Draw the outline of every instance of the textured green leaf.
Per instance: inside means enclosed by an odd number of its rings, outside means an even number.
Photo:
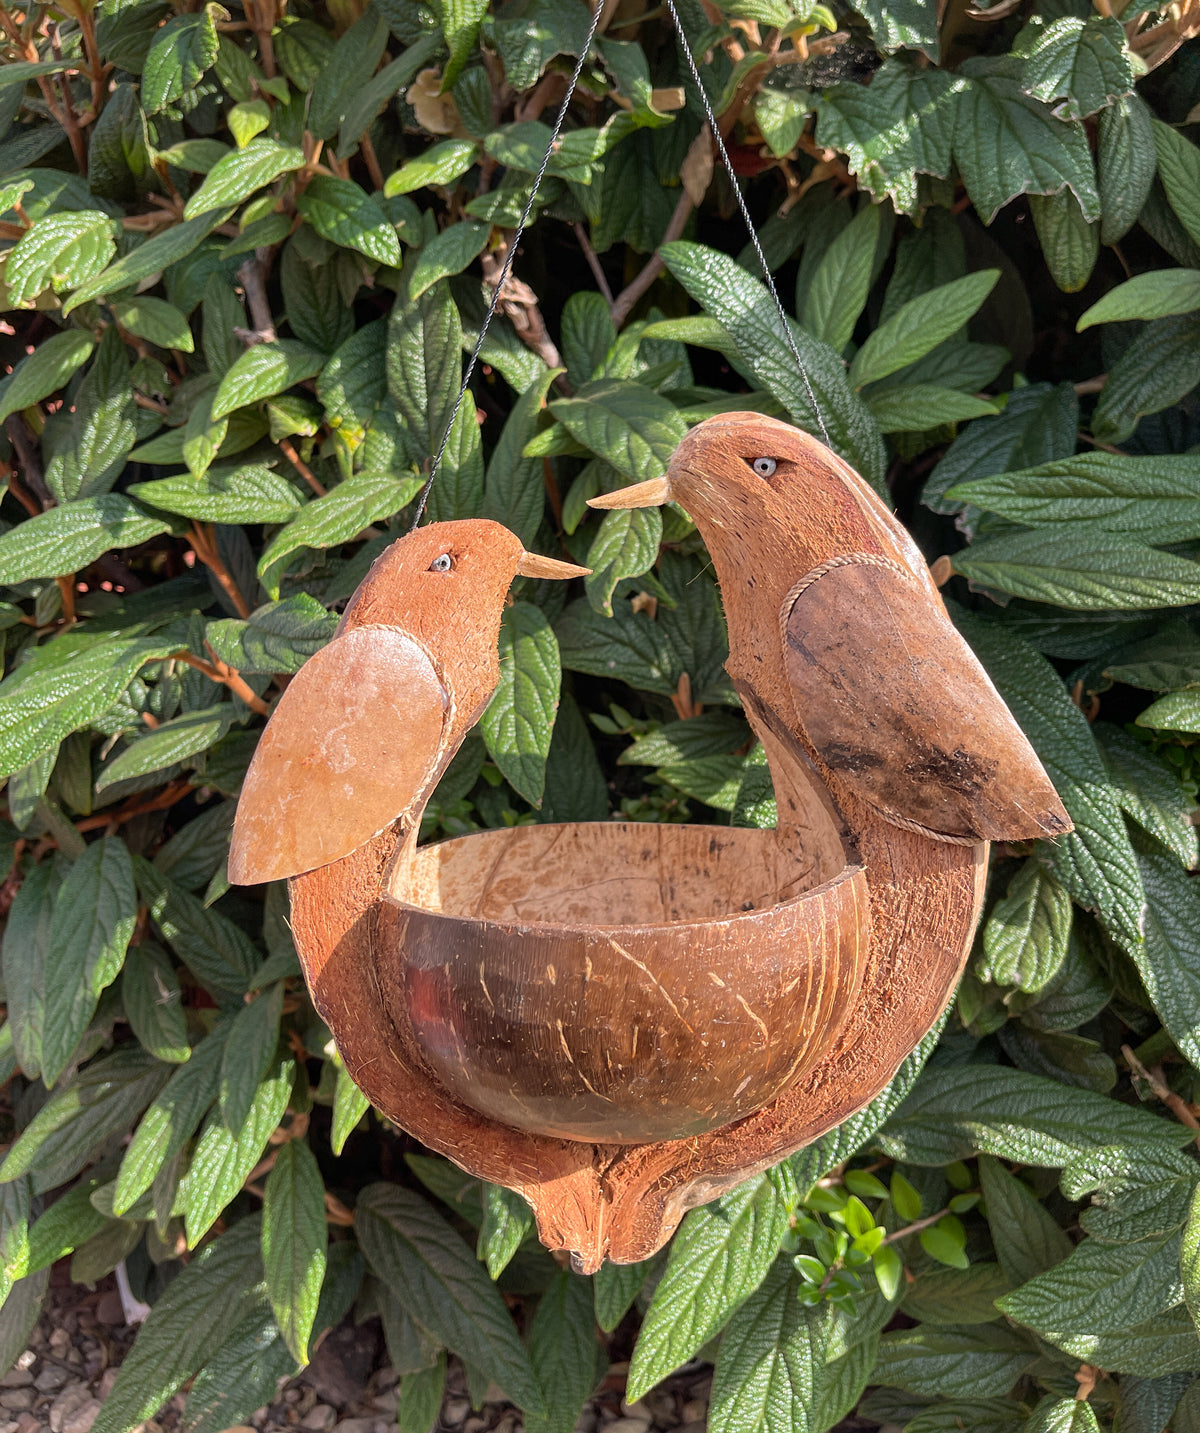
[[[188,1246],[194,1249],[242,1187],[265,1150],[286,1109],[295,1076],[295,1065],[290,1057],[279,1060],[256,1090],[248,1116],[237,1134],[231,1133],[215,1109],[209,1116],[195,1146],[188,1172],[180,1188]]]
[[[1122,809],[1168,849],[1190,870],[1200,863],[1200,846],[1197,831],[1190,818],[1193,802],[1170,767],[1160,758],[1122,729],[1106,723],[1097,723],[1093,728]]]
[[[1200,148],[1170,126],[1156,119],[1152,123],[1158,163],[1158,171],[1171,206],[1194,242],[1200,243]]]
[[[1047,1340],[1082,1362],[1091,1363],[1110,1372],[1158,1378],[1179,1371],[1197,1371],[1200,1367],[1200,1347],[1195,1328],[1185,1308],[1177,1308],[1167,1314],[1154,1317],[1117,1333],[1100,1334],[1087,1327],[1078,1330],[1060,1331],[1047,1335]]]
[[[106,213],[99,211],[71,211],[42,218],[7,253],[3,277],[8,288],[8,305],[18,307],[30,303],[51,284],[56,292],[76,287],[100,271],[115,253],[112,221]]]
[[[1034,531],[1013,533],[981,540],[953,556],[954,570],[983,587],[1043,602],[1090,611],[1131,610],[1190,605],[1195,599],[1200,566],[1188,560],[1105,532]]]
[[[293,673],[333,637],[338,620],[308,594],[299,594],[282,602],[268,604],[256,610],[247,621],[231,619],[208,623],[205,639],[220,658],[240,671],[252,673]]]
[[[6,1028],[10,1030],[19,1065],[26,1077],[36,1080],[41,1071],[46,982],[45,976],[55,896],[61,880],[52,863],[48,861],[34,866],[26,875],[14,898],[5,927],[2,950],[7,1012]]]
[[[105,765],[96,782],[96,790],[101,791],[119,782],[163,770],[207,750],[226,734],[237,713],[228,702],[182,714],[134,740],[118,755]]]
[[[934,1268],[921,1272],[906,1288],[902,1298],[903,1311],[918,1322],[944,1325],[959,1325],[994,1321],[1001,1316],[994,1300],[1011,1288],[1011,1283],[997,1264],[973,1263],[968,1269]]]
[[[540,805],[544,783],[545,769],[559,697],[561,670],[557,639],[544,611],[527,602],[517,602],[505,608],[499,639],[500,676],[496,689],[479,722],[490,755],[515,790],[533,805]]]
[[[304,502],[295,488],[288,480],[260,463],[219,469],[210,468],[203,478],[181,475],[129,485],[129,492],[147,505],[201,521],[229,523],[287,522],[297,514]]]
[[[1027,1433],[1099,1433],[1100,1427],[1095,1413],[1087,1399],[1054,1397],[1051,1393],[1040,1401],[1025,1425]]]
[[[912,213],[918,203],[918,173],[944,177],[949,173],[959,84],[950,74],[934,68],[919,69],[895,57],[876,70],[870,85],[838,84],[816,93],[818,143],[845,151],[853,174],[878,200],[890,196],[897,209]]]
[[[604,378],[583,385],[574,397],[551,401],[551,412],[577,440],[629,478],[640,481],[661,477],[688,428],[671,403],[636,382]]]
[[[0,578],[10,585],[40,577],[52,577],[78,571],[115,547],[132,547],[169,529],[167,523],[146,513],[120,494],[108,493],[51,509],[16,526],[0,537]]]
[[[850,370],[850,383],[857,388],[886,377],[922,357],[961,328],[983,303],[999,278],[999,270],[987,269],[938,287],[911,300],[871,333],[853,360]]]
[[[466,220],[451,225],[428,242],[421,250],[410,271],[409,280],[409,292],[413,298],[417,298],[441,278],[460,273],[481,253],[489,238],[490,226],[475,220]]]
[[[1186,1131],[1142,1111],[1095,1093],[1005,1067],[966,1066],[931,1070],[876,1137],[889,1156],[915,1163],[943,1163],[979,1152],[1038,1166],[1060,1166],[1101,1140],[1148,1152],[1185,1143]]]
[[[339,1066],[336,1080],[330,1141],[334,1154],[341,1154],[348,1136],[355,1130],[370,1107],[370,1103],[354,1083],[344,1069]]]
[[[81,304],[111,293],[131,287],[187,257],[194,251],[211,232],[229,218],[231,210],[215,210],[194,219],[163,230],[80,286],[64,304],[64,315]]]
[[[1066,955],[1073,911],[1069,894],[1032,858],[1028,859],[1010,885],[1006,896],[994,906],[983,932],[983,957],[976,967],[979,978],[1029,991],[1040,991],[1058,971]]]
[[[242,1131],[260,1088],[276,1056],[283,999],[283,983],[277,981],[240,1009],[234,1017],[223,1055],[219,1092],[220,1113],[227,1130],[236,1136]]]
[[[185,219],[190,220],[210,211],[239,203],[286,173],[300,169],[305,161],[303,150],[295,147],[282,145],[268,138],[260,137],[251,140],[245,147],[226,154],[210,169],[201,185],[189,199],[184,211]]]
[[[736,1429],[761,1428],[771,1433],[807,1433],[815,1382],[814,1325],[818,1316],[797,1301],[798,1280],[781,1260],[733,1317],[723,1339],[714,1374],[709,1426],[716,1433],[732,1433]]]
[[[889,1333],[881,1340],[874,1378],[880,1382],[924,1394],[994,1397],[1005,1395],[1037,1356],[1034,1346],[1026,1342],[1017,1330],[988,1323],[960,1329],[925,1326]]]
[[[725,1325],[768,1275],[787,1226],[787,1212],[771,1181],[760,1175],[718,1201],[689,1213],[672,1243],[667,1265],[642,1324],[629,1373],[629,1396],[636,1399],[687,1360]]]
[[[269,1298],[280,1330],[295,1360],[306,1363],[326,1266],[326,1233],[324,1183],[314,1156],[305,1140],[290,1140],[281,1147],[265,1186],[262,1229],[262,1256]]]
[[[198,1254],[178,1275],[156,1302],[122,1367],[95,1424],[100,1433],[124,1433],[153,1415],[171,1395],[226,1344],[244,1316],[265,1299],[259,1251],[260,1222],[257,1216],[243,1219]]]
[[[488,463],[481,515],[503,523],[528,546],[533,543],[545,506],[545,491],[542,460],[522,457],[524,447],[535,433],[539,415],[552,382],[561,370],[545,369],[542,375],[521,393],[510,412]]]
[[[386,360],[387,389],[399,413],[430,457],[436,453],[450,421],[461,378],[462,325],[447,284],[441,283],[426,291],[419,299],[394,304],[388,322]]]
[[[838,355],[789,321],[790,330],[804,366],[804,376],[798,373],[789,346],[781,334],[779,315],[765,288],[727,256],[699,245],[679,242],[662,245],[661,255],[670,271],[702,307],[728,330],[753,377],[782,403],[793,420],[802,428],[819,436],[827,429],[832,446],[878,488],[882,481],[884,462],[882,440],[863,402],[850,388]]]
[[[468,170],[475,161],[476,145],[471,141],[460,139],[437,142],[418,157],[407,161],[389,177],[385,185],[384,193],[389,198],[408,193],[426,186],[451,184]]]
[[[56,897],[49,936],[42,1057],[42,1076],[47,1085],[54,1084],[70,1059],[93,1014],[101,992],[118,976],[138,913],[130,855],[123,842],[116,836],[103,838],[89,845],[70,869]]]
[[[613,591],[621,580],[639,576],[651,569],[657,559],[662,535],[662,517],[658,508],[614,510],[605,514],[588,552],[587,563],[593,570],[585,582],[591,604],[606,615],[611,615]]]
[[[867,204],[829,245],[818,265],[798,316],[802,325],[816,338],[840,353],[846,349],[866,302],[874,271],[874,261],[883,210],[875,204]]]
[[[1200,270],[1183,268],[1157,270],[1139,275],[1113,288],[1081,315],[1075,327],[1081,331],[1096,324],[1136,320],[1150,320],[1193,311],[1200,307]]]
[[[535,1225],[533,1210],[519,1193],[497,1185],[485,1184],[482,1191],[483,1217],[476,1249],[477,1255],[485,1264],[491,1277],[497,1280]],[[590,1339],[593,1332],[592,1301],[590,1291],[586,1295],[588,1308],[587,1325]]]
[[[1121,22],[1111,15],[1093,14],[1084,19],[1068,14],[1052,21],[1036,15],[1024,26],[1011,51],[1025,61],[1021,83],[1026,92],[1047,103],[1059,102],[1054,112],[1066,120],[1077,120],[1093,114],[1133,90],[1134,76]]]
[[[379,203],[353,182],[324,175],[315,175],[297,199],[297,209],[322,237],[337,245],[352,248],[383,265],[399,269],[403,259],[395,230]]]
[[[131,1027],[141,1044],[157,1058],[170,1063],[184,1063],[190,1058],[186,1021],[178,979],[173,966],[163,950],[147,940],[130,950],[125,959],[122,975],[122,1004]]]
[[[1142,212],[1150,193],[1155,175],[1157,160],[1151,116],[1146,104],[1135,93],[1123,96],[1101,112],[1097,122],[1097,169],[1102,210],[1101,221],[1101,242],[1106,245],[1116,244],[1127,233]]]
[[[1070,190],[1063,190],[1055,195],[1029,195],[1030,209],[1047,264],[1058,287],[1065,292],[1074,293],[1084,288],[1090,279],[1099,253],[1099,222],[1086,220],[1074,195]]]
[[[1110,443],[1121,443],[1132,434],[1140,418],[1172,406],[1200,383],[1200,316],[1192,312],[1151,321],[1141,330],[1113,365],[1091,420],[1094,436]]]
[[[324,58],[314,80],[300,81],[301,87],[312,89],[307,126],[316,139],[328,140],[337,132],[358,95],[375,71],[387,45],[388,27],[383,14],[375,6],[369,6],[360,18],[345,32]],[[327,42],[327,36],[322,34],[322,40]]]
[[[1054,194],[1069,186],[1088,222],[1100,216],[1100,203],[1090,150],[1082,127],[1063,124],[1044,104],[1023,92],[1025,70],[1019,61],[1007,57],[999,60],[970,59],[958,69],[965,82],[958,98],[954,135],[954,155],[970,196],[984,223],[991,223],[999,209],[1020,194]]]
[[[205,986],[221,993],[242,994],[260,962],[259,954],[247,935],[240,928],[218,911],[205,908],[200,901],[142,858],[135,858],[135,876],[141,897],[167,943]]]
[[[486,0],[433,0],[432,7],[440,25],[450,53],[442,79],[443,92],[453,84],[461,72],[474,46],[481,22],[486,11]]]
[[[278,340],[252,346],[239,357],[222,378],[212,403],[212,419],[219,419],[236,409],[283,392],[292,386],[319,373],[325,362],[324,355],[293,340]]]
[[[79,330],[66,330],[43,340],[32,353],[18,362],[9,379],[0,388],[0,425],[13,414],[42,400],[62,387],[87,359],[96,345],[92,335]],[[5,577],[6,581],[22,580]]]
[[[427,1202],[411,1191],[391,1184],[372,1184],[360,1193],[356,1207],[356,1230],[362,1250],[378,1276],[391,1286],[414,1317],[473,1366],[487,1373],[528,1415],[546,1412],[534,1372],[503,1301],[469,1247]]]
[[[49,454],[45,469],[46,485],[61,504],[106,493],[122,474],[126,457],[136,442],[137,432],[135,402],[126,350],[116,331],[110,328],[103,336],[88,371],[75,394],[74,412],[60,420],[63,426],[52,430],[56,436],[45,444]]]
[[[217,58],[218,38],[215,21],[220,13],[220,6],[209,4],[198,14],[176,15],[158,30],[147,52],[142,72],[141,101],[147,112],[153,114],[176,102],[195,87]]]
[[[960,422],[997,413],[998,409],[993,402],[968,394],[930,384],[911,384],[868,391],[864,396],[874,419],[881,432],[924,432],[944,424]]]
[[[560,1270],[541,1298],[529,1332],[530,1355],[534,1373],[541,1388],[547,1412],[545,1417],[525,1417],[527,1433],[571,1433],[597,1380],[595,1326],[592,1295],[588,1282],[568,1270]]]

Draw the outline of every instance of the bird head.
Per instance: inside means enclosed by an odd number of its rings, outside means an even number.
[[[373,624],[401,627],[422,642],[451,677],[461,704],[470,709],[469,690],[495,668],[497,636],[508,590],[515,577],[566,579],[587,574],[588,569],[525,551],[518,537],[502,525],[490,520],[472,519],[429,524],[396,541],[378,558],[346,608],[338,632]]]

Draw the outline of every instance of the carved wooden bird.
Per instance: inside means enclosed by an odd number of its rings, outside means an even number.
[[[515,576],[570,578],[587,570],[525,551],[515,535],[491,520],[432,523],[395,542],[379,558],[347,607],[333,640],[306,663],[290,683],[271,716],[245,778],[234,825],[228,872],[233,883],[253,884],[297,875],[345,857],[408,813],[418,811],[492,695],[498,680],[497,641],[506,594]]]
[[[714,561],[730,628],[729,674],[758,733],[819,762],[837,790],[864,802],[888,823],[940,841],[1020,840],[1064,834],[1072,825],[1041,764],[974,654],[950,621],[919,550],[864,480],[837,456],[805,433],[768,417],[742,412],[712,418],[695,427],[677,450],[665,477],[594,498],[595,508],[639,507],[677,500],[696,522]]]

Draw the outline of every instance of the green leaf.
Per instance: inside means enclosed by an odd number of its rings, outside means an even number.
[[[485,1263],[489,1274],[494,1280],[499,1278],[534,1226],[534,1215],[531,1207],[519,1193],[497,1185],[487,1184],[483,1186],[483,1221],[480,1228],[476,1249],[477,1256]],[[591,1333],[591,1297],[589,1293],[588,1298],[589,1313],[588,1328]]]
[[[919,69],[895,57],[876,70],[869,85],[842,83],[816,92],[818,144],[836,148],[847,154],[851,171],[878,200],[890,197],[897,209],[913,214],[918,204],[918,173],[944,177],[949,173],[958,92],[962,85],[951,75],[937,68]]]
[[[995,623],[955,611],[955,621],[982,661],[1034,748],[1075,824],[1075,830],[1053,842],[1040,842],[1036,850],[1062,885],[1082,904],[1098,911],[1108,930],[1130,948],[1141,940],[1144,898],[1136,861],[1117,801],[1085,717],[1070,699],[1054,667],[1020,639]]]
[[[605,513],[588,552],[587,563],[593,571],[584,582],[589,598],[595,608],[608,616],[612,616],[612,595],[618,583],[624,579],[638,577],[650,570],[657,559],[662,536],[662,516],[659,508],[643,509],[620,509]]]
[[[1054,112],[1065,120],[1079,120],[1095,113],[1133,90],[1134,76],[1121,22],[1111,15],[1093,14],[1084,19],[1069,14],[1052,21],[1036,15],[1024,26],[1010,52],[1025,61],[1021,83],[1026,92],[1047,103],[1060,102]]]
[[[131,287],[169,267],[190,255],[212,231],[229,219],[231,210],[216,210],[162,231],[81,285],[64,304],[63,311],[66,315],[79,305],[107,294]]]
[[[472,140],[452,139],[436,143],[417,158],[408,160],[388,178],[384,188],[385,197],[392,198],[428,186],[448,186],[463,175],[475,161],[476,145]]]
[[[1158,162],[1158,171],[1171,206],[1194,242],[1200,244],[1200,149],[1171,126],[1155,119],[1153,123],[1153,133]]]
[[[375,6],[369,6],[359,19],[345,33],[324,59],[314,81],[298,81],[299,88],[313,90],[306,125],[315,138],[328,141],[338,130],[357,97],[376,70],[388,41],[388,26],[384,15]],[[327,35],[323,33],[321,39],[327,43]]]
[[[903,0],[899,3],[885,3],[881,0],[864,0],[863,4],[857,7],[868,23],[877,47],[886,52],[901,49],[922,49],[935,63],[939,55],[937,28],[938,14],[937,7],[926,0]]]
[[[320,236],[337,245],[354,249],[381,264],[394,268],[401,267],[402,256],[395,230],[380,204],[353,182],[324,175],[315,175],[297,199],[297,208]]]
[[[551,384],[561,370],[544,369],[540,377],[522,391],[513,406],[497,441],[487,468],[484,497],[480,515],[501,522],[517,535],[526,546],[532,545],[545,508],[545,491],[542,460],[522,457],[523,450],[536,431],[539,416]]]
[[[139,1042],[157,1058],[170,1063],[184,1063],[190,1058],[186,1021],[177,974],[165,952],[148,940],[130,950],[125,959],[122,976],[122,1004],[131,1027]]]
[[[1017,532],[981,540],[953,556],[954,570],[980,586],[1043,602],[1090,611],[1133,610],[1189,605],[1194,601],[1200,566],[1193,562],[1105,532],[1068,534],[1057,531]]]
[[[356,1232],[364,1254],[379,1277],[388,1283],[414,1318],[468,1362],[488,1374],[528,1415],[546,1412],[534,1372],[503,1301],[469,1247],[427,1202],[409,1190],[390,1184],[376,1183],[361,1191],[355,1210]]]
[[[46,485],[61,504],[107,492],[121,475],[127,456],[137,439],[135,402],[125,346],[114,329],[108,329],[103,336],[88,371],[75,394],[74,412],[62,420],[62,427],[49,430],[56,434],[54,442],[47,442]]]
[[[152,1185],[160,1170],[173,1159],[191,1137],[204,1114],[217,1098],[223,1050],[229,1027],[227,1023],[197,1044],[188,1060],[172,1074],[161,1092],[146,1111],[133,1135],[119,1168],[113,1200],[114,1214],[125,1214]]]
[[[1095,528],[1154,544],[1183,541],[1200,536],[1200,492],[1196,491],[1200,465],[1192,455],[1135,457],[1118,454],[1090,452],[1022,471],[1005,472],[952,486],[944,493],[948,502],[964,502],[1004,516],[1012,522],[1037,527],[1068,523],[1085,532]],[[1068,539],[1073,530],[1060,529]]]
[[[487,8],[486,0],[432,0],[432,7],[440,25],[450,53],[443,75],[441,89],[443,93],[455,82],[474,48],[480,25]]]
[[[867,204],[830,244],[818,265],[798,316],[803,328],[840,354],[847,347],[870,290],[883,211],[880,205]]]
[[[687,433],[687,426],[672,404],[639,383],[616,379],[603,379],[583,385],[573,397],[552,401],[549,409],[575,439],[635,482],[663,476],[675,449]]]
[[[398,1433],[427,1433],[435,1425],[443,1401],[446,1370],[446,1356],[442,1351],[432,1367],[411,1373],[402,1379],[398,1411]]]
[[[130,484],[128,492],[148,505],[200,521],[235,524],[288,522],[303,505],[303,500],[289,481],[261,463],[210,470],[201,478],[181,474],[153,481]]]
[[[1101,221],[1101,243],[1115,245],[1127,233],[1144,209],[1155,177],[1157,160],[1151,114],[1145,103],[1134,92],[1120,98],[1101,112],[1097,122],[1097,169],[1102,210]]]
[[[227,1342],[198,1373],[188,1392],[182,1423],[189,1433],[222,1433],[231,1426],[238,1426],[235,1420],[251,1416],[246,1412],[270,1402],[279,1389],[280,1381],[298,1372],[296,1362],[279,1333],[270,1309],[257,1306],[231,1331]]]
[[[998,60],[970,59],[958,68],[964,83],[958,98],[954,136],[954,155],[969,194],[984,224],[990,224],[999,210],[1019,194],[1054,194],[1069,186],[1088,222],[1100,217],[1100,204],[1088,141],[1082,126],[1061,123],[1048,107],[1023,92],[1024,66],[1007,56]]]
[[[499,639],[500,674],[497,687],[479,722],[490,755],[515,790],[533,805],[540,805],[544,785],[545,769],[559,697],[561,670],[557,639],[545,613],[530,603],[517,602],[504,609]]]
[[[1188,732],[1200,731],[1200,694],[1191,690],[1172,692],[1160,698],[1136,717],[1136,725],[1164,730],[1176,730]]]
[[[210,211],[238,204],[282,175],[302,168],[305,160],[303,151],[295,147],[282,145],[268,138],[254,138],[245,147],[226,154],[209,171],[200,187],[192,194],[184,210],[184,219],[191,220]]]
[[[1101,323],[1153,319],[1191,312],[1200,307],[1200,270],[1183,268],[1158,270],[1139,275],[1113,288],[1081,315],[1076,324],[1077,332]]]
[[[30,1337],[41,1315],[50,1275],[48,1270],[41,1270],[16,1281],[0,1312],[0,1365],[11,1370],[22,1352],[28,1347]]]
[[[0,425],[10,416],[42,400],[64,386],[69,378],[84,364],[95,346],[95,341],[90,334],[77,330],[68,330],[53,335],[39,343],[34,352],[21,360],[0,390]],[[22,580],[5,577],[6,582]]]
[[[316,1161],[306,1141],[293,1138],[281,1147],[265,1185],[262,1230],[262,1256],[269,1298],[279,1328],[294,1359],[305,1364],[326,1266],[325,1185]]]
[[[164,938],[180,959],[206,987],[220,993],[243,994],[260,961],[258,951],[240,927],[216,910],[206,909],[201,902],[143,859],[135,858],[135,877],[141,898]]]
[[[336,154],[338,159],[345,159],[352,155],[374,119],[397,92],[406,88],[422,69],[438,58],[441,48],[440,38],[435,32],[427,32],[406,47],[403,54],[374,75],[366,85],[354,84],[350,91],[350,101],[343,110]]]
[[[1099,223],[1084,218],[1078,201],[1070,190],[1064,190],[1054,195],[1029,195],[1030,209],[1046,261],[1057,286],[1064,292],[1075,293],[1086,286],[1092,274],[1099,252]]]
[[[1097,1334],[1117,1333],[1175,1307],[1184,1297],[1180,1271],[1180,1235],[1176,1232],[1164,1237],[1114,1245],[1092,1238],[1084,1240],[1069,1257],[998,1300],[998,1308],[1021,1324],[1053,1337],[1053,1330],[1082,1328]]]
[[[173,104],[195,87],[217,58],[218,38],[215,22],[220,12],[220,6],[208,4],[200,14],[176,15],[158,30],[147,52],[142,72],[141,102],[148,114],[154,114]]]
[[[881,1339],[874,1380],[919,1393],[950,1396],[993,1397],[1004,1396],[1037,1356],[1036,1349],[1015,1330],[993,1323],[959,1329],[925,1326],[888,1333]]]
[[[35,1079],[41,1074],[42,1038],[46,992],[45,972],[49,949],[49,935],[56,893],[61,880],[50,861],[32,867],[23,880],[13,900],[3,936],[2,958],[7,1010],[6,1028],[10,1030],[19,1065],[26,1078]]]
[[[330,1140],[334,1155],[340,1155],[350,1134],[355,1130],[370,1107],[370,1102],[340,1065],[337,1070]]]
[[[1001,1317],[994,1300],[1011,1288],[1011,1283],[997,1264],[973,1263],[968,1269],[942,1268],[923,1271],[906,1287],[902,1301],[902,1311],[919,1322],[938,1325],[954,1325],[992,1322]]]
[[[245,1315],[264,1300],[259,1248],[260,1222],[257,1216],[243,1219],[199,1253],[168,1286],[153,1307],[124,1363],[94,1425],[102,1433],[125,1433],[148,1418],[224,1346]]]
[[[1196,1002],[1200,995],[1200,962],[1196,956],[1196,940],[1200,927],[1200,892],[1174,856],[1146,843],[1138,859],[1147,900],[1143,943],[1130,950],[1154,1007],[1176,1046],[1194,1066],[1200,1067],[1200,1034],[1195,1021]]]
[[[259,559],[258,571],[269,591],[273,570],[281,570],[285,559],[303,547],[326,548],[351,540],[374,522],[386,519],[403,509],[420,489],[421,479],[366,472],[344,482],[322,497],[306,504],[297,516],[272,539]]]
[[[1101,1134],[1106,1141],[1149,1153],[1186,1142],[1186,1131],[1152,1115],[1090,1091],[1069,1087],[1042,1077],[998,1065],[931,1069],[876,1137],[879,1144],[890,1157],[916,1163],[943,1163],[979,1152],[1043,1167],[1061,1166],[1093,1146]]]
[[[483,499],[484,469],[480,431],[473,404],[465,401],[459,408],[448,438],[435,485],[430,495],[428,510],[430,520],[440,522],[474,517],[479,511]]]
[[[1140,418],[1172,406],[1200,383],[1200,316],[1191,313],[1155,320],[1144,326],[1112,366],[1092,418],[1093,435],[1107,442],[1121,443],[1132,434]]]
[[[595,1327],[591,1290],[587,1281],[565,1269],[558,1272],[541,1298],[529,1332],[531,1362],[547,1411],[544,1417],[526,1415],[525,1426],[529,1433],[571,1433],[597,1381]]]
[[[944,424],[957,423],[980,417],[996,414],[999,410],[991,401],[932,384],[912,384],[873,390],[864,394],[873,418],[882,433],[924,432]]]
[[[688,1213],[671,1245],[668,1262],[645,1317],[630,1366],[628,1397],[635,1400],[689,1359],[724,1326],[767,1277],[788,1224],[787,1211],[770,1180],[760,1174],[712,1204]]]
[[[260,1086],[276,1056],[283,999],[283,982],[277,981],[239,1010],[233,1021],[223,1056],[219,1092],[220,1112],[228,1131],[236,1136],[245,1124]]]
[[[1169,766],[1123,729],[1099,722],[1093,728],[1122,809],[1174,854],[1189,870],[1200,864],[1200,841],[1190,818],[1193,802]]]
[[[983,932],[983,957],[976,967],[979,978],[1029,991],[1041,991],[1059,970],[1066,956],[1072,920],[1071,896],[1032,858],[1028,858],[1012,882],[1005,897],[994,906]]]
[[[116,251],[112,221],[107,213],[92,210],[48,215],[36,223],[7,253],[4,274],[8,292],[8,307],[19,307],[28,304],[52,284],[55,292],[76,287],[103,269]]]
[[[231,703],[221,704],[186,713],[161,724],[152,731],[135,739],[116,757],[106,764],[96,781],[97,792],[123,781],[165,769],[207,750],[226,734],[236,715]]]
[[[1098,1334],[1088,1328],[1055,1332],[1048,1340],[1075,1358],[1112,1372],[1148,1377],[1159,1377],[1182,1371],[1194,1372],[1200,1359],[1195,1328],[1185,1308],[1177,1308],[1169,1313],[1152,1318],[1115,1334]]]
[[[819,437],[827,429],[831,445],[879,490],[885,463],[882,441],[866,407],[848,384],[839,356],[789,321],[789,327],[804,366],[804,376],[798,373],[789,346],[780,333],[779,315],[765,288],[727,256],[703,246],[679,241],[663,245],[659,253],[669,270],[699,304],[728,331],[755,380],[777,397],[796,424]]]
[[[1050,1393],[1040,1401],[1024,1426],[1027,1433],[1100,1433],[1100,1427],[1095,1413],[1087,1400],[1079,1398],[1059,1398]]]
[[[42,1059],[43,1082],[53,1085],[68,1063],[94,1013],[100,994],[119,974],[137,916],[137,901],[130,855],[124,843],[116,836],[103,838],[89,845],[70,869],[56,897],[49,935]]]
[[[338,620],[312,597],[302,593],[281,602],[267,604],[256,610],[247,621],[233,619],[211,622],[207,625],[205,639],[219,658],[240,671],[251,673],[295,673],[305,661],[328,642],[334,634]]]
[[[54,643],[50,644],[51,660],[35,670],[13,672],[0,688],[0,776],[9,776],[56,746],[72,731],[88,727],[117,702],[143,664],[169,655],[176,645],[143,638],[102,641],[77,653],[68,646],[58,662]]]
[[[239,357],[224,375],[212,403],[212,419],[219,419],[236,409],[283,392],[292,386],[319,373],[324,365],[325,356],[292,339],[253,345]]]
[[[431,239],[421,250],[409,273],[409,292],[412,298],[417,298],[440,279],[462,272],[482,251],[486,245],[491,231],[489,225],[476,220],[466,220],[451,225]]]
[[[621,1322],[644,1285],[652,1262],[648,1260],[621,1266],[606,1261],[593,1277],[594,1298],[596,1322],[605,1333],[612,1332]]]
[[[879,380],[916,361],[952,335],[973,316],[991,292],[999,276],[999,269],[986,269],[938,287],[909,301],[870,334],[850,365],[850,383],[857,388]]]
[[[295,1063],[289,1056],[279,1060],[256,1090],[248,1117],[237,1134],[231,1133],[216,1109],[210,1113],[194,1149],[188,1172],[181,1186],[188,1247],[194,1249],[239,1191],[267,1147],[268,1141],[284,1115],[295,1077]]]
[[[53,508],[16,526],[0,536],[0,578],[9,585],[38,578],[66,575],[85,567],[115,547],[133,547],[169,529],[167,523],[146,513],[120,494],[109,493]]]
[[[160,1090],[171,1069],[136,1047],[126,1046],[116,1052],[95,1060],[55,1090],[10,1148],[0,1168],[0,1182],[8,1182],[30,1170],[51,1176],[48,1188],[67,1182],[87,1164],[96,1150],[113,1134],[125,1132],[131,1122]]]
[[[441,283],[426,291],[419,299],[394,303],[388,322],[386,360],[387,389],[399,413],[427,454],[435,454],[449,425],[460,382],[462,334],[461,321],[447,284]]]
[[[45,1269],[88,1241],[105,1226],[107,1219],[91,1202],[94,1180],[79,1184],[57,1199],[33,1224],[29,1233],[29,1273]]]

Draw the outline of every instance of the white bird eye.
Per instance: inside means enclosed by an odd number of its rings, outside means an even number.
[[[428,571],[442,573],[450,571],[454,565],[452,557],[447,553],[443,553],[434,559]]]
[[[775,473],[777,465],[776,459],[768,457],[760,457],[753,460],[751,465],[755,473],[764,479],[769,478]]]

